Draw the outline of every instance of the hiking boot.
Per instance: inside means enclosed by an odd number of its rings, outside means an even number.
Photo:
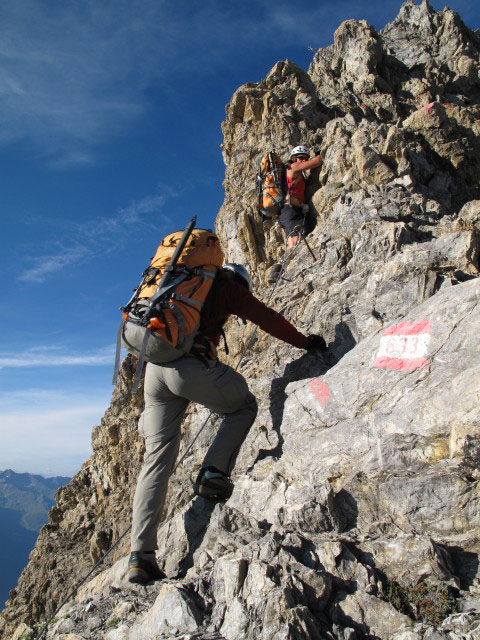
[[[212,466],[201,468],[201,470],[194,484],[194,491],[196,495],[206,498],[221,500],[225,500],[229,498],[233,491],[233,484],[227,474],[226,474]]]
[[[154,580],[160,580],[166,578],[165,574],[158,566],[154,552],[149,552],[139,551],[137,552],[132,552],[129,559],[128,566],[129,572],[128,577],[129,583],[145,584]]]
[[[271,268],[268,277],[268,282],[270,283],[274,283],[278,280],[282,267],[280,263],[275,263]]]

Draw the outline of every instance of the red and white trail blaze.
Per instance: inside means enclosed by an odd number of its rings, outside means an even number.
[[[382,333],[380,340],[380,346],[374,366],[380,368],[388,368],[398,370],[411,370],[428,367],[429,363],[426,359],[427,349],[431,336],[432,324],[427,320],[416,322],[405,322],[392,326]]]
[[[410,370],[428,368],[430,364],[426,358],[428,347],[431,337],[432,325],[428,319],[416,322],[404,322],[390,327],[381,334],[379,348],[374,366],[380,368],[387,368],[397,370]],[[313,378],[308,383],[309,391],[318,403],[324,407],[332,401],[332,393],[328,385],[320,378]]]

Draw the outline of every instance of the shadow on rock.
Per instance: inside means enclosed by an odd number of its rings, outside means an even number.
[[[359,623],[347,614],[341,612],[341,603],[347,598],[351,592],[349,590],[345,591],[340,590],[336,596],[336,603],[340,607],[334,611],[332,617],[334,622],[340,625],[341,627],[353,630],[364,640],[383,640],[378,636],[370,633],[370,628],[364,623]]]
[[[337,361],[329,352],[324,353],[319,351],[315,352],[308,352],[298,359],[289,363],[284,370],[284,375],[280,378],[272,380],[271,389],[269,394],[270,402],[270,411],[273,430],[278,434],[278,444],[272,449],[261,449],[258,454],[250,470],[254,467],[257,462],[268,457],[280,458],[283,452],[283,437],[281,433],[281,426],[283,419],[284,406],[287,397],[285,390],[288,384],[292,382],[324,375]]]
[[[336,505],[343,515],[345,519],[345,523],[343,531],[348,531],[357,528],[358,508],[357,503],[354,497],[344,489],[341,489],[335,496],[335,503]]]
[[[342,320],[335,327],[335,337],[333,343],[329,344],[330,357],[332,361],[331,367],[335,364],[348,352],[356,346],[357,341],[348,322]],[[350,312],[348,309],[347,311],[348,315]],[[356,332],[356,327],[353,328]],[[352,320],[353,322],[353,315]]]
[[[466,551],[458,546],[446,546],[451,558],[453,565],[453,571],[460,581],[460,585],[463,590],[468,590],[474,583],[477,577],[479,568],[479,557],[476,553]]]
[[[187,536],[189,548],[187,553],[180,563],[178,577],[182,578],[193,565],[193,556],[196,550],[200,547],[208,527],[210,519],[217,502],[212,500],[207,500],[200,497],[196,497],[191,504],[184,516],[184,526]]]

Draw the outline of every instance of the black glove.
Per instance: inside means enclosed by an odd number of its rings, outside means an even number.
[[[315,157],[321,155],[320,150],[316,148],[317,149],[313,149],[313,153]]]
[[[327,351],[328,349],[327,345],[323,337],[319,335],[308,335],[309,344],[307,348],[308,351],[316,349],[323,351]]]

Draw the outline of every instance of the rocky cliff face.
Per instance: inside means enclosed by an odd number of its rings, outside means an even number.
[[[242,86],[231,99],[224,124],[225,200],[216,222],[229,261],[246,262],[254,274],[256,293],[306,333],[322,333],[330,345],[329,355],[300,352],[259,332],[252,338],[235,319],[228,324],[229,359],[234,364],[248,341],[250,345],[241,367],[260,403],[259,415],[234,469],[236,488],[228,503],[215,505],[192,497],[191,483],[216,427],[211,420],[171,480],[164,523],[159,532],[159,560],[170,579],[147,587],[130,586],[125,580],[127,539],[115,550],[115,563],[81,588],[51,627],[47,638],[125,640],[186,638],[239,640],[336,639],[426,640],[480,637],[480,512],[479,505],[480,421],[479,242],[480,226],[480,40],[450,9],[437,13],[425,2],[404,4],[396,20],[379,33],[364,22],[347,21],[337,29],[333,45],[316,53],[308,73],[288,61],[278,63],[261,83]],[[93,434],[94,453],[68,487],[59,492],[58,501],[2,618],[7,637],[21,638],[31,624],[43,619],[129,524],[131,496],[143,449],[136,431],[142,396],[128,397],[133,372],[127,358],[109,410]],[[316,261],[302,242],[287,258],[283,278],[273,291],[266,286],[265,271],[284,251],[284,239],[276,222],[262,222],[255,213],[254,166],[264,151],[274,148],[285,157],[291,147],[300,143],[321,148],[325,164],[310,177],[311,231],[308,240]],[[194,406],[184,425],[183,453],[208,413]]]

